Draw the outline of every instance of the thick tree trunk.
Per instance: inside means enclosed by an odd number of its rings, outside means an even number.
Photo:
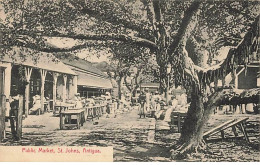
[[[205,145],[203,139],[204,126],[205,124],[208,120],[210,115],[213,111],[215,107],[215,103],[220,99],[221,95],[221,93],[216,93],[214,94],[210,97],[208,102],[204,103],[203,100],[203,96],[199,91],[196,85],[192,85],[191,98],[191,104],[189,109],[181,131],[181,136],[178,142],[174,147],[172,151],[172,157],[175,159],[181,159],[186,158],[187,154],[197,152],[205,148]]]

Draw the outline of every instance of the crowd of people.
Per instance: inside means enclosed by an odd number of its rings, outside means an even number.
[[[73,104],[73,108],[80,109],[80,108],[97,106],[98,105],[105,105],[106,107],[106,112],[107,114],[111,114],[115,113],[115,111],[120,109],[120,110],[124,111],[125,110],[129,110],[130,108],[130,102],[125,100],[120,100],[112,97],[108,91],[105,95],[100,95],[102,96],[96,97],[94,96],[89,98],[83,97],[81,97],[79,93],[75,94],[74,97],[65,101],[66,104]],[[35,95],[33,98],[33,106],[30,108],[29,113],[30,114],[36,114],[36,113],[41,107],[40,95]],[[61,100],[56,100],[55,105],[60,105],[58,104],[65,103]],[[44,97],[44,101],[50,100],[45,98]]]
[[[139,112],[139,118],[151,117],[157,119],[170,120],[170,116],[172,111],[182,111],[184,112],[188,110],[187,96],[184,93],[171,95],[168,103],[163,95],[160,95],[157,91],[153,92],[149,92],[148,90],[142,90],[137,100],[137,104]],[[107,117],[115,116],[119,113],[130,110],[133,104],[133,100],[131,100],[130,96],[125,96],[120,99],[112,97],[108,91],[106,94],[99,97],[93,97],[89,98],[81,97],[79,93],[75,94],[74,98],[70,99],[71,100],[66,100],[66,103],[74,105],[74,108],[78,109],[86,107],[91,107],[99,105],[105,105],[105,112],[107,115]],[[29,109],[29,114],[35,114],[41,106],[40,96],[36,95],[33,100],[33,107]]]
[[[187,102],[187,98],[186,94],[182,93],[183,94],[178,94],[171,95],[170,99],[167,104],[164,96],[160,95],[157,91],[155,92],[151,92],[151,93],[147,90],[142,90],[138,98],[138,103],[139,117],[142,118],[149,117],[147,116],[152,117],[158,120],[159,119],[170,120],[171,112],[174,111],[178,111],[187,112],[189,105]]]

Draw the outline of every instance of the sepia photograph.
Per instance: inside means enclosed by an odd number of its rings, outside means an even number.
[[[260,162],[260,47],[260,0],[89,0],[0,0],[0,162]]]

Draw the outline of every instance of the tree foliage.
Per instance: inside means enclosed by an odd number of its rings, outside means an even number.
[[[62,52],[73,51],[90,47],[94,47],[101,44],[106,47],[110,47],[119,62],[120,66],[127,64],[133,64],[138,61],[136,55],[142,55],[142,51],[149,48],[149,53],[155,55],[157,64],[161,87],[165,87],[167,82],[166,67],[169,62],[172,66],[171,78],[177,83],[192,91],[194,96],[188,114],[180,141],[181,145],[180,149],[182,153],[192,148],[196,150],[202,138],[203,125],[207,120],[210,113],[214,106],[214,101],[220,98],[219,92],[209,93],[206,91],[210,84],[220,78],[235,70],[237,65],[245,65],[249,62],[248,59],[253,53],[259,53],[259,1],[181,1],[169,0],[165,1],[161,0],[119,0],[110,1],[102,0],[91,0],[87,1],[77,0],[63,0],[57,1],[47,0],[33,1],[3,0],[1,3],[4,14],[0,24],[3,36],[2,43],[2,50],[6,49],[13,46],[25,47],[46,52]],[[68,47],[61,47],[50,44],[47,40],[54,37],[72,39],[78,42]],[[224,46],[233,46],[224,60],[215,65],[211,64],[212,60],[217,56],[217,50]],[[188,128],[191,123],[194,129]]]

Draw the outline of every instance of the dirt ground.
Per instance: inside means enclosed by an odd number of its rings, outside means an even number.
[[[171,160],[170,155],[169,148],[172,144],[176,143],[180,135],[179,133],[171,133],[168,131],[155,131],[155,119],[151,118],[139,118],[137,110],[133,109],[132,111],[124,112],[115,116],[109,116],[103,115],[99,120],[91,121],[87,121],[80,129],[62,130],[59,129],[59,117],[52,116],[52,113],[45,113],[44,115],[36,116],[30,116],[23,121],[23,138],[19,141],[13,141],[10,134],[10,128],[7,124],[7,141],[0,144],[5,146],[14,145],[19,145],[26,146],[30,145],[35,146],[41,146],[39,145],[50,146],[56,145],[63,146],[113,146],[114,152],[114,161],[175,161],[177,160]],[[236,118],[249,117],[248,134],[249,134],[250,144],[246,143],[245,139],[234,139],[214,141],[207,142],[207,148],[204,154],[194,155],[186,159],[177,161],[242,161],[260,161],[260,151],[259,144],[260,140],[259,133],[260,115],[250,115],[241,114],[237,115],[212,115],[206,126],[206,131],[228,120]],[[225,130],[227,137],[231,137],[231,129],[229,130]],[[240,131],[238,135],[242,135]],[[220,135],[215,136],[220,138]]]

